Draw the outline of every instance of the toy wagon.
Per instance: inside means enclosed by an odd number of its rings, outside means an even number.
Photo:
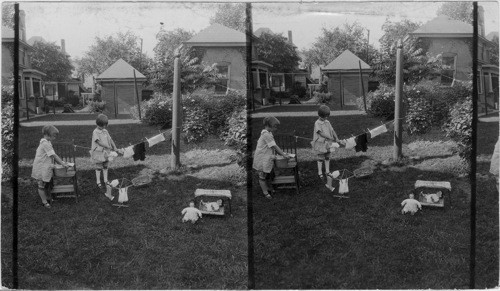
[[[231,213],[231,192],[228,190],[222,190],[200,189],[196,189],[195,194],[195,204],[200,211],[204,215],[215,215],[224,216]]]
[[[415,198],[420,202],[422,206],[435,207],[439,207],[443,208],[445,200],[446,193],[450,199],[450,206],[451,204],[451,186],[450,182],[444,181],[428,181],[416,180],[414,188],[414,194]]]

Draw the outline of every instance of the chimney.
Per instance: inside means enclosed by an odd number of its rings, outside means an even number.
[[[478,4],[477,9],[477,23],[478,29],[477,33],[479,33],[479,35],[484,36],[484,10],[483,6],[479,6]]]
[[[65,40],[63,39],[61,39],[61,51],[64,53],[66,53],[65,46]]]
[[[288,33],[288,40],[290,44],[293,44],[292,35],[292,31],[289,30]]]
[[[25,16],[25,12],[22,10],[20,10],[19,13],[19,35],[21,40],[25,42],[26,42],[26,33]]]

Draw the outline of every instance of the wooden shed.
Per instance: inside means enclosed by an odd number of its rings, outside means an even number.
[[[101,86],[101,99],[106,102],[106,108],[109,112],[114,114],[123,113],[129,113],[131,107],[136,106],[138,101],[136,97],[136,91],[134,83],[134,70],[135,72],[135,82],[136,80],[138,98],[142,101],[142,90],[146,87],[142,84],[147,80],[145,76],[121,58],[96,78],[96,82]]]
[[[333,108],[331,109],[349,109],[356,105],[356,99],[363,96],[363,88],[365,93],[368,92],[368,83],[369,75],[371,72],[371,67],[351,52],[346,50],[325,67],[321,69],[321,74],[327,78],[327,84],[328,92],[333,94],[332,100],[330,104]]]

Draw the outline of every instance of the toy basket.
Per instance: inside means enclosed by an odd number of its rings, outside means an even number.
[[[202,214],[215,215],[224,216],[227,214],[231,214],[231,192],[228,190],[222,190],[200,189],[196,189],[195,194],[195,204]]]
[[[370,167],[362,167],[364,168],[355,169],[353,173],[356,178],[364,178],[370,176],[373,172],[372,168]]]
[[[73,166],[66,168],[64,166],[60,165],[55,165],[54,168],[54,175],[57,177],[73,177],[76,173],[74,166]]]
[[[427,181],[417,180],[415,184],[413,192],[416,200],[420,202],[422,206],[435,207],[444,208],[445,204],[445,195],[447,194],[450,199],[450,205],[451,203],[451,194],[450,196],[451,188],[451,184],[446,181]]]
[[[143,175],[135,178],[131,181],[134,186],[142,186],[148,184],[152,181],[151,177],[148,175]]]
[[[278,168],[292,168],[296,166],[295,156],[294,158],[294,156],[289,158],[288,158],[281,156],[277,156],[275,160],[275,166]]]

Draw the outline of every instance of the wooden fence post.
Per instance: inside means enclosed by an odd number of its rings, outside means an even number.
[[[174,69],[173,92],[173,97],[172,134],[172,140],[171,155],[172,153],[171,162],[171,169],[177,169],[180,165],[180,128],[181,130],[180,109],[180,64],[179,55],[177,55],[174,60]]]

